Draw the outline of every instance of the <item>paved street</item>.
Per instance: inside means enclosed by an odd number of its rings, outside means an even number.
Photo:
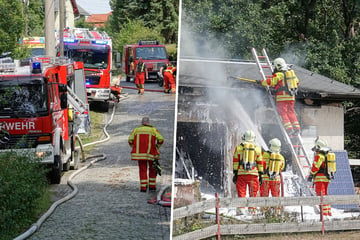
[[[138,95],[136,90],[124,88],[123,92],[128,93],[128,98],[115,105],[116,109],[114,117],[107,130],[111,137],[109,141],[96,145],[91,155],[106,154],[106,159],[95,163],[89,168],[81,173],[73,179],[73,183],[78,186],[79,192],[75,197],[56,208],[54,214],[49,217],[38,231],[29,238],[30,240],[47,239],[57,240],[76,239],[93,240],[106,239],[170,239],[170,208],[157,205],[148,204],[147,200],[153,198],[156,194],[147,192],[143,194],[140,190],[137,162],[130,161],[130,148],[127,139],[133,128],[139,125],[143,116],[149,116],[151,122],[166,139],[161,149],[161,163],[163,170],[162,176],[158,177],[158,190],[171,183],[173,153],[175,96],[154,91],[145,91],[145,95]],[[65,175],[61,184],[53,187],[55,193],[60,196],[72,191],[66,184],[66,178],[74,171],[69,171]],[[145,83],[145,89],[162,90],[157,83]],[[121,81],[121,86],[135,87],[133,82]],[[112,111],[111,106],[105,120],[109,121]]]

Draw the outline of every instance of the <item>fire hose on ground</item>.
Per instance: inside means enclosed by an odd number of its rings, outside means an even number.
[[[29,229],[22,234],[15,238],[14,240],[21,240],[25,239],[29,237],[37,231],[45,221],[55,210],[58,206],[67,201],[73,198],[78,192],[77,185],[73,184],[72,179],[83,171],[87,169],[95,163],[102,160],[106,159],[106,154],[101,154],[88,157],[87,160],[95,158],[87,165],[79,169],[72,174],[67,181],[67,183],[73,191],[68,195],[61,199],[53,203],[49,209],[39,218],[37,222],[32,225]],[[93,142],[83,145],[80,139],[77,134],[76,138],[79,142],[83,160],[81,161],[86,161],[84,151],[84,147],[91,145],[108,141],[111,138],[106,129],[108,125],[112,122],[113,118],[116,108],[114,103],[113,109],[110,120],[106,124],[103,129],[104,133],[106,137],[102,140],[97,141]]]
[[[158,90],[148,89],[144,89],[144,91],[155,92],[164,92],[164,90]],[[138,88],[134,87],[122,86],[122,88],[129,89],[138,90]]]

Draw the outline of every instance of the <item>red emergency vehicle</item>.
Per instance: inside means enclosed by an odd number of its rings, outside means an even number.
[[[13,151],[30,154],[30,157],[38,157],[45,164],[51,168],[49,175],[50,183],[60,183],[62,170],[67,170],[71,167],[78,168],[79,160],[79,154],[75,147],[75,139],[81,123],[78,118],[78,114],[86,114],[88,110],[84,80],[84,67],[82,62],[73,62],[66,58],[39,57],[24,61],[2,62],[0,58],[0,152],[7,151]]]
[[[76,61],[80,61],[84,62],[87,93],[89,102],[99,102],[103,104],[105,112],[108,110],[111,91],[111,83],[112,75],[111,77],[112,63],[112,42],[110,37],[105,32],[101,32],[84,28],[75,28],[71,29],[65,29],[63,34],[64,56],[65,56]],[[60,39],[58,35],[56,39]]]
[[[123,72],[125,72],[126,76],[126,81],[130,81],[131,79],[135,79],[135,72],[134,70],[138,62],[140,57],[142,57],[143,61],[146,65],[148,70],[148,80],[160,81],[160,77],[158,73],[159,73],[161,67],[165,66],[169,61],[168,56],[165,45],[161,45],[158,41],[139,41],[139,44],[128,44],[123,47],[122,67]]]

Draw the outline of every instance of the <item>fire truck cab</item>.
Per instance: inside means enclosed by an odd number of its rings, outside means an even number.
[[[86,28],[74,28],[70,29],[65,29],[63,34],[64,56],[65,56],[75,61],[84,62],[87,95],[89,102],[99,102],[103,104],[105,112],[109,107],[109,102],[111,98],[111,86],[112,72],[111,72],[113,63],[112,56],[112,40],[105,32],[101,32],[94,30],[90,30]],[[56,33],[56,37],[59,42],[59,37]]]
[[[26,61],[16,60],[12,62],[0,62],[0,152],[7,151],[14,151],[20,154],[26,153],[30,158],[39,158],[41,163],[51,168],[49,175],[50,182],[54,184],[60,183],[62,172],[72,168],[77,169],[79,165],[79,155],[74,143],[82,123],[78,115],[87,114],[89,110],[86,96],[84,67],[82,62],[73,62],[66,58],[56,58],[39,56]]]
[[[160,81],[158,73],[159,73],[161,67],[162,67],[169,62],[168,55],[166,50],[165,45],[160,45],[158,41],[139,41],[139,44],[128,44],[123,47],[122,68],[126,75],[126,80],[128,83],[131,79],[135,79],[135,69],[140,57],[142,57],[145,64],[146,64],[148,72],[148,80]]]

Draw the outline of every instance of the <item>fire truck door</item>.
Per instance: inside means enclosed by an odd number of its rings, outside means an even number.
[[[75,77],[74,86],[73,90],[77,97],[84,103],[85,103],[87,111],[81,114],[79,112],[78,117],[80,118],[81,122],[78,131],[78,133],[88,133],[90,129],[90,121],[89,106],[88,102],[86,89],[85,82],[84,70],[82,68],[80,69],[75,69]]]

